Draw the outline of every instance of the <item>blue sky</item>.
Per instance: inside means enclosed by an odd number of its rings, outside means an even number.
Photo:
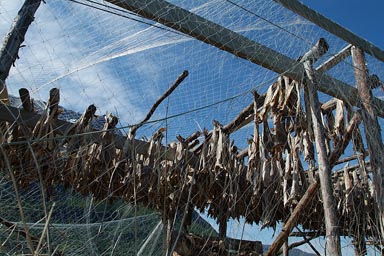
[[[356,34],[366,39],[382,49],[384,49],[384,18],[383,14],[384,6],[384,1],[380,0],[302,0],[303,3],[346,28],[352,31]]]

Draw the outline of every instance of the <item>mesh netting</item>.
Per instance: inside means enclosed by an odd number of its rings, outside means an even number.
[[[41,252],[68,255],[162,255],[171,249],[183,252],[185,244],[202,244],[197,252],[206,253],[205,247],[220,255],[222,248],[217,238],[223,232],[234,239],[260,240],[265,244],[271,243],[311,183],[308,170],[316,172],[318,157],[312,147],[312,159],[308,144],[314,143],[310,129],[303,128],[309,114],[305,105],[304,80],[296,81],[158,23],[141,17],[103,0],[48,0],[41,4],[27,33],[24,44],[6,82],[12,107],[22,108],[21,100],[15,98],[22,87],[28,89],[37,113],[41,116],[40,122],[26,129],[25,124],[0,121],[2,134],[0,201],[1,205],[0,251],[11,255],[29,252],[27,228],[35,250],[42,236]],[[263,45],[294,60],[298,60],[321,38],[325,38],[331,49],[314,64],[314,70],[349,44],[271,0],[245,1],[214,0],[210,1],[168,1],[180,7]],[[372,190],[372,177],[363,124],[359,123],[353,138],[334,162],[333,189],[341,226],[343,253],[353,251],[353,244],[365,237],[372,252],[382,246]],[[328,143],[327,151],[329,158],[345,136],[358,108],[347,101],[337,101],[322,113]],[[319,192],[306,208],[296,232],[301,239],[290,237],[290,244],[306,238],[317,242],[300,248],[307,251],[318,250],[323,254],[325,230],[321,196]],[[142,121],[155,102],[175,81],[185,69],[190,73],[181,83],[157,108],[149,120],[137,129],[135,139],[148,142],[143,144],[126,135],[130,129]],[[0,2],[0,36],[5,36],[24,1]],[[351,86],[356,84],[352,58],[348,57],[325,73]],[[267,98],[259,107],[255,122],[252,105],[248,110],[247,119],[234,129],[221,129],[263,94]],[[369,72],[383,79],[384,63],[366,54]],[[232,241],[228,252],[240,252],[242,245]],[[384,98],[384,91],[380,86],[372,90],[374,97]],[[320,103],[329,102],[333,97],[319,92]],[[288,131],[283,141],[275,141],[280,129]],[[249,174],[252,167],[256,170],[274,170],[269,173]],[[66,122],[59,127],[50,125],[53,118]],[[91,115],[82,114],[92,104],[97,108]],[[44,227],[51,209],[52,215],[46,233]],[[171,149],[170,160],[163,148],[168,144]],[[192,222],[188,223],[187,211],[193,215]],[[190,232],[200,237],[183,237]],[[278,62],[277,56],[270,56],[272,62]],[[223,43],[230,42],[232,38],[222,38]],[[345,186],[349,178],[352,187]],[[60,92],[59,102],[54,96]],[[260,137],[257,147],[253,144]],[[242,51],[242,44],[236,50]],[[207,222],[215,226],[215,231]]]

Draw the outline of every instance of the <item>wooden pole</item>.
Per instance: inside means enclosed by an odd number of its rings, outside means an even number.
[[[289,252],[288,241],[288,236],[286,240],[283,244],[282,251],[283,251],[282,254],[284,256],[289,256]]]
[[[316,69],[317,72],[320,73],[324,73],[326,72],[345,59],[351,55],[351,49],[352,45],[350,44],[345,47],[339,52],[326,61],[318,67]]]
[[[326,148],[325,133],[321,118],[321,110],[317,92],[317,83],[312,66],[313,63],[328,50],[328,45],[324,39],[320,39],[318,43],[305,55],[303,57],[303,61],[305,72],[307,76],[306,83],[307,81],[307,86],[310,109],[310,114],[312,117],[312,123],[316,147],[318,164],[319,176],[321,188],[321,192],[323,203],[326,232],[326,251],[331,255],[341,255],[340,239],[338,229],[337,215],[335,201],[333,194],[331,169],[329,163]]]
[[[10,68],[15,62],[18,57],[18,52],[20,47],[24,40],[25,35],[29,26],[34,19],[34,15],[40,4],[42,0],[26,0],[15,18],[10,30],[6,36],[4,40],[2,48],[0,50],[0,102],[8,104],[8,95],[6,86],[5,81],[9,74]]]
[[[383,191],[384,187],[384,163],[383,159],[384,153],[384,148],[379,124],[374,110],[372,104],[372,100],[373,96],[370,88],[368,71],[363,50],[354,46],[352,49],[352,57],[354,65],[354,70],[358,92],[362,103],[362,117],[367,144],[370,157],[371,167],[373,176],[374,194],[375,200],[377,204],[379,216],[381,232],[381,239],[384,239],[384,195]]]
[[[225,240],[226,239],[227,229],[227,218],[225,214],[224,213],[221,217],[220,215],[219,222],[219,237],[221,240]]]
[[[300,246],[304,244],[308,244],[315,253],[315,254],[319,256],[321,255],[318,251],[312,244],[310,241],[313,239],[317,238],[319,236],[315,236],[308,238],[304,235],[299,235],[303,237],[303,240],[298,242],[295,242],[289,245],[287,249],[288,249],[288,251]],[[284,247],[282,251],[281,249],[278,253],[278,255],[283,254],[284,252]],[[290,235],[291,236],[292,232]]]
[[[319,185],[319,183],[315,181],[315,182],[310,185],[305,193],[297,205],[289,218],[283,227],[281,232],[269,248],[266,254],[266,256],[271,256],[276,255],[283,244],[287,239],[291,231],[297,224],[298,220],[301,215],[300,214],[308,205],[311,201],[315,195],[318,189]]]
[[[164,94],[159,98],[157,100],[153,105],[150,110],[147,114],[145,118],[138,124],[133,127],[132,128],[130,134],[131,132],[132,136],[133,138],[138,128],[140,128],[145,122],[149,120],[157,108],[161,103],[161,102],[169,96],[181,83],[188,75],[189,74],[187,70],[184,70],[183,73],[181,73],[174,83],[170,86]]]

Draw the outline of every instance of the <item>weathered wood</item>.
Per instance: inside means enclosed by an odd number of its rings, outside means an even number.
[[[325,233],[320,230],[317,231],[298,231],[300,232],[295,231],[290,233],[289,236],[292,237],[300,237],[305,236],[310,238],[310,240],[313,236],[314,238],[325,235]]]
[[[145,122],[149,120],[157,108],[165,98],[166,98],[175,90],[188,75],[188,71],[184,70],[179,76],[173,84],[169,87],[165,93],[158,98],[149,111],[144,119],[138,124],[132,127],[131,131],[130,132],[132,135],[133,138],[136,133],[137,129],[141,127]]]
[[[2,121],[6,121],[11,123],[15,122],[26,126],[32,128],[34,128],[37,123],[41,118],[41,115],[32,112],[28,112],[11,106],[0,104],[0,115]],[[73,126],[73,123],[68,122],[58,119],[52,121],[52,126],[54,131],[59,135],[65,135],[68,130]],[[144,155],[148,154],[149,143],[141,140],[135,139],[135,142],[134,142],[136,153]],[[114,143],[116,148],[123,149],[126,141],[126,137],[119,135],[115,135],[114,139]],[[163,147],[163,154],[165,158],[170,159],[174,159],[175,150],[171,148],[167,148]],[[99,143],[101,139],[100,137],[101,131],[95,131],[89,135],[95,143]],[[54,138],[58,140],[65,138],[59,136]],[[22,141],[18,143],[26,143]]]
[[[345,134],[344,134],[342,139],[337,143],[334,149],[329,158],[329,162],[330,168],[334,168],[333,167],[337,162],[340,157],[343,153],[352,137],[354,129],[357,127],[360,121],[360,115],[356,112],[355,114],[350,121],[346,130]]]
[[[384,51],[379,48],[366,40],[360,37],[336,23],[332,21],[324,16],[301,3],[297,0],[273,0],[299,15],[312,22],[322,28],[351,44],[361,47],[365,52],[382,61],[384,61]]]
[[[304,244],[308,244],[315,253],[315,254],[319,256],[321,255],[318,251],[312,244],[310,241],[313,239],[317,238],[317,236],[309,237],[311,238],[306,238],[307,237],[303,235],[302,237],[305,238],[302,241],[295,242],[289,245],[287,248],[288,251],[300,246]],[[281,249],[278,254],[279,255],[285,251],[281,252]]]
[[[358,157],[356,154],[354,155],[340,159],[338,159],[335,163],[335,165],[347,162],[354,160],[358,158]]]
[[[312,66],[314,60],[312,56],[320,56],[328,50],[328,45],[320,40],[315,47],[312,48],[310,52],[316,52],[311,54],[308,54],[311,58],[303,60],[306,74],[307,76],[307,85],[310,110],[310,114],[312,117],[312,123],[316,147],[320,182],[321,186],[321,192],[323,203],[326,232],[327,252],[331,255],[341,255],[340,238],[338,232],[338,224],[337,220],[335,200],[333,195],[331,170],[327,155],[325,137],[325,133],[321,118],[321,111],[317,91],[317,81]]]
[[[0,50],[0,102],[8,103],[8,95],[6,86],[5,81],[9,74],[10,68],[15,62],[18,56],[19,49],[24,40],[24,38],[29,26],[34,19],[34,15],[40,4],[42,0],[26,0],[15,18],[10,30],[4,40],[2,48]]]
[[[253,111],[254,105],[253,101],[251,104],[250,104],[241,111],[242,112],[226,125],[222,127],[223,131],[224,132],[229,134],[231,133],[242,123],[251,115],[253,114],[254,110]]]
[[[289,256],[289,250],[288,241],[288,237],[284,243],[283,242],[282,251],[282,255],[285,256]],[[280,253],[279,254],[280,256]]]
[[[363,50],[354,46],[352,49],[352,56],[356,81],[358,92],[362,102],[362,117],[366,139],[368,147],[368,151],[370,156],[371,168],[373,176],[373,183],[375,191],[375,200],[377,204],[382,235],[384,238],[384,163],[383,159],[384,153],[384,148],[380,128],[372,103],[373,96],[370,87],[368,71],[366,64]]]
[[[20,90],[19,88],[19,94],[22,104],[24,110],[28,112],[33,112],[34,110],[33,102],[30,97],[29,91],[25,88],[21,88]]]
[[[224,125],[222,129],[224,133],[230,134],[236,131],[242,127],[248,124],[253,120],[254,108],[254,102],[250,104],[242,110],[240,114],[237,116],[231,121],[228,124]],[[267,94],[264,94],[257,97],[256,107],[257,109],[262,107],[263,106],[266,95]],[[256,93],[257,95],[257,92],[253,92]]]
[[[277,255],[277,253],[283,244],[287,239],[291,231],[296,225],[298,222],[298,220],[301,215],[300,214],[311,202],[317,191],[319,187],[319,183],[315,181],[315,182],[310,185],[305,193],[302,197],[284,226],[283,227],[281,232],[269,248],[266,254],[266,256],[270,256]]]
[[[322,104],[321,107],[322,112],[326,113],[329,112],[333,111],[336,107],[336,104],[338,100],[339,99],[333,98],[328,101]]]
[[[284,74],[294,80],[300,81],[304,72],[304,65],[297,65],[297,61],[275,51],[267,47],[206,19],[172,4],[162,0],[106,0],[109,2],[122,8],[136,13],[144,17],[158,22],[213,46],[276,72],[280,74]],[[318,89],[322,92],[350,103],[351,105],[360,106],[357,96],[357,90],[343,82],[325,74],[323,74],[318,82]],[[378,115],[384,118],[384,102],[375,98],[373,104]]]
[[[311,64],[311,65],[315,62],[328,51],[329,47],[329,46],[325,39],[324,38],[320,38],[316,44],[303,56],[299,59],[301,63],[302,62],[304,63],[306,62]]]
[[[345,59],[351,55],[351,49],[352,45],[350,44],[349,44],[340,51],[333,56],[315,69],[319,73],[324,73],[326,72]]]
[[[312,236],[308,238],[303,234],[302,236],[306,242],[316,254],[318,256],[322,255],[318,252],[318,251],[312,244],[310,241],[318,236]],[[301,229],[298,227],[295,228],[299,230],[299,232],[303,233]]]
[[[225,215],[224,213],[219,219],[218,222],[219,220],[219,238],[223,240],[227,239],[226,238],[227,230],[227,221],[228,221],[226,216]]]
[[[377,75],[373,74],[368,77],[368,82],[370,89],[375,89],[381,87],[383,88],[384,84],[383,83]]]
[[[254,119],[253,115],[255,110],[254,105],[254,101],[247,106],[233,119],[228,123],[222,127],[222,131],[227,134],[229,134],[233,133],[248,124]],[[264,102],[266,95],[266,93],[262,94],[262,95],[257,97],[256,106],[257,109],[263,107]],[[238,158],[238,159],[246,157],[248,154],[248,150],[247,148],[238,153],[236,157]],[[204,143],[202,143],[193,151],[198,153],[201,149]],[[208,136],[207,136],[206,140],[209,140],[211,137],[212,131],[210,131]],[[254,90],[254,95],[258,95],[259,94],[255,91]]]

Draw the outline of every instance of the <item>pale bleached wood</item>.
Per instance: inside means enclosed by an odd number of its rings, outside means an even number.
[[[151,108],[144,119],[138,124],[132,127],[131,131],[129,132],[133,135],[131,136],[134,137],[137,130],[139,128],[146,122],[149,120],[157,108],[161,103],[161,102],[169,96],[181,83],[188,75],[189,74],[188,71],[184,70],[175,81],[167,90],[164,94],[160,96],[152,106]]]
[[[321,193],[323,204],[326,233],[326,245],[327,243],[326,251],[331,255],[341,255],[340,236],[339,238],[337,214],[335,200],[333,194],[331,170],[326,149],[325,133],[321,118],[321,110],[317,90],[318,83],[313,70],[312,65],[314,61],[328,50],[328,44],[320,39],[318,43],[306,54],[310,58],[302,60],[304,64],[306,76],[307,75],[306,84],[309,102],[309,111],[312,118],[312,125],[316,147]]]
[[[369,75],[363,50],[354,46],[352,49],[352,56],[356,81],[358,92],[362,102],[362,118],[364,126],[365,135],[368,147],[368,150],[370,157],[371,168],[373,176],[374,195],[380,220],[381,234],[384,238],[384,163],[383,159],[384,153],[384,147],[382,139],[380,126],[372,103],[373,96],[370,88]]]
[[[351,49],[352,45],[350,44],[349,44],[340,51],[326,61],[316,68],[316,71],[320,73],[322,73],[326,72],[348,57],[351,55]]]

